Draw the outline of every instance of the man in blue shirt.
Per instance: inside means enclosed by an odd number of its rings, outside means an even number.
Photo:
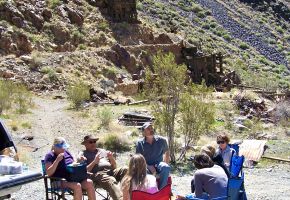
[[[142,129],[144,138],[138,141],[137,144],[136,149],[136,153],[139,153],[143,155],[146,161],[149,172],[153,174],[154,175],[158,174],[159,178],[160,176],[159,189],[160,189],[167,185],[168,175],[169,177],[170,168],[169,164],[170,158],[168,146],[167,142],[165,138],[157,135],[155,135],[153,127],[151,123],[147,122],[142,126]]]

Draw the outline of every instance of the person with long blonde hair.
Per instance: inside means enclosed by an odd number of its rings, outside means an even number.
[[[136,154],[131,157],[129,164],[129,168],[127,173],[122,182],[123,200],[130,200],[131,198],[132,191],[137,190],[147,192],[152,194],[158,191],[158,188],[155,176],[148,174],[147,173],[147,167],[145,159],[141,154]]]

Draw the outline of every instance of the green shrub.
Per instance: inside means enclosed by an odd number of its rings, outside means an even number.
[[[85,38],[84,34],[79,31],[80,30],[75,29],[72,33],[72,37],[75,43],[80,43],[84,42],[84,38]]]
[[[14,84],[10,81],[4,80],[0,80],[0,113],[1,115],[4,110],[7,110],[11,108],[13,96],[12,96],[14,88]]]
[[[40,70],[41,73],[47,74],[51,71],[53,71],[53,69],[49,67],[45,66],[46,67],[42,67]]]
[[[85,84],[83,82],[79,82],[79,83],[74,85],[70,85],[67,90],[67,96],[68,98],[71,102],[74,108],[78,109],[84,101],[86,101],[90,99],[89,87]]]
[[[29,67],[31,70],[35,70],[39,68],[42,64],[43,60],[43,58],[40,52],[36,51],[33,51],[31,54],[31,62],[29,63]]]
[[[86,50],[87,48],[88,47],[84,44],[79,44],[78,47],[78,49],[82,50]]]
[[[47,3],[49,7],[53,9],[60,5],[61,5],[61,1],[59,0],[47,0]]]
[[[24,114],[28,112],[28,110],[32,103],[31,95],[26,86],[19,84],[18,86],[17,84],[14,94],[14,101],[16,105],[16,111],[21,114]]]
[[[20,125],[24,128],[31,129],[32,127],[30,123],[29,122],[25,122]]]
[[[105,31],[109,29],[109,23],[107,21],[104,21],[100,22],[97,26],[97,28],[101,30],[101,31]]]
[[[206,16],[205,12],[201,11],[203,12],[198,12],[196,15],[200,18],[205,18]]]
[[[246,43],[242,42],[239,46],[242,50],[247,50],[249,47]]]
[[[197,4],[193,3],[192,8],[191,8],[193,12],[198,13],[204,10],[203,9],[203,8]]]
[[[128,139],[121,134],[116,134],[112,133],[107,135],[103,139],[103,144],[104,148],[109,150],[113,152],[118,152],[129,151],[130,149],[130,145]]]
[[[284,32],[283,28],[279,26],[280,27],[275,28],[277,29],[277,33],[278,32],[281,34],[285,33]]]
[[[100,126],[104,128],[108,129],[110,124],[112,121],[113,117],[113,113],[111,109],[112,108],[110,108],[106,106],[105,106],[99,110],[98,115],[98,116],[100,120]]]

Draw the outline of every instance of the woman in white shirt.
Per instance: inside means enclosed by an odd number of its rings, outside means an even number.
[[[131,198],[132,191],[136,190],[143,191],[148,193],[152,193],[152,194],[158,191],[158,187],[157,184],[156,179],[153,175],[147,174],[147,167],[145,159],[141,154],[136,154],[131,157],[129,164],[129,168],[127,173],[122,182],[123,200],[130,200]]]

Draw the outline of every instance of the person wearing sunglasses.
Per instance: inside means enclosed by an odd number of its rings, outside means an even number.
[[[228,171],[230,166],[232,156],[236,154],[235,150],[232,148],[230,148],[229,143],[230,139],[229,138],[226,134],[219,134],[217,137],[217,141],[218,147],[216,151],[216,155],[221,155],[223,159],[223,163],[227,169]]]
[[[80,182],[80,183],[69,181],[69,173],[66,168],[68,165],[73,163],[74,159],[70,152],[66,150],[69,146],[63,137],[59,137],[54,140],[54,142],[52,148],[50,152],[46,154],[44,161],[47,174],[50,177],[54,177],[63,178],[67,180],[65,181],[60,181],[59,183],[60,187],[66,188],[70,188],[73,192],[74,196],[73,200],[81,200],[83,195],[82,190],[86,190],[88,197],[89,200],[96,200],[95,191],[94,186],[92,180],[88,179],[86,179]]]
[[[108,192],[110,196],[113,200],[119,200],[123,199],[121,189],[118,183],[121,181],[126,174],[128,169],[125,167],[118,168],[114,156],[113,158],[113,153],[104,149],[98,148],[96,143],[99,138],[95,137],[91,135],[86,135],[81,144],[85,146],[85,150],[81,151],[78,157],[79,160],[85,160],[87,163],[87,170],[93,174],[91,178],[96,186],[98,188],[102,188]]]

